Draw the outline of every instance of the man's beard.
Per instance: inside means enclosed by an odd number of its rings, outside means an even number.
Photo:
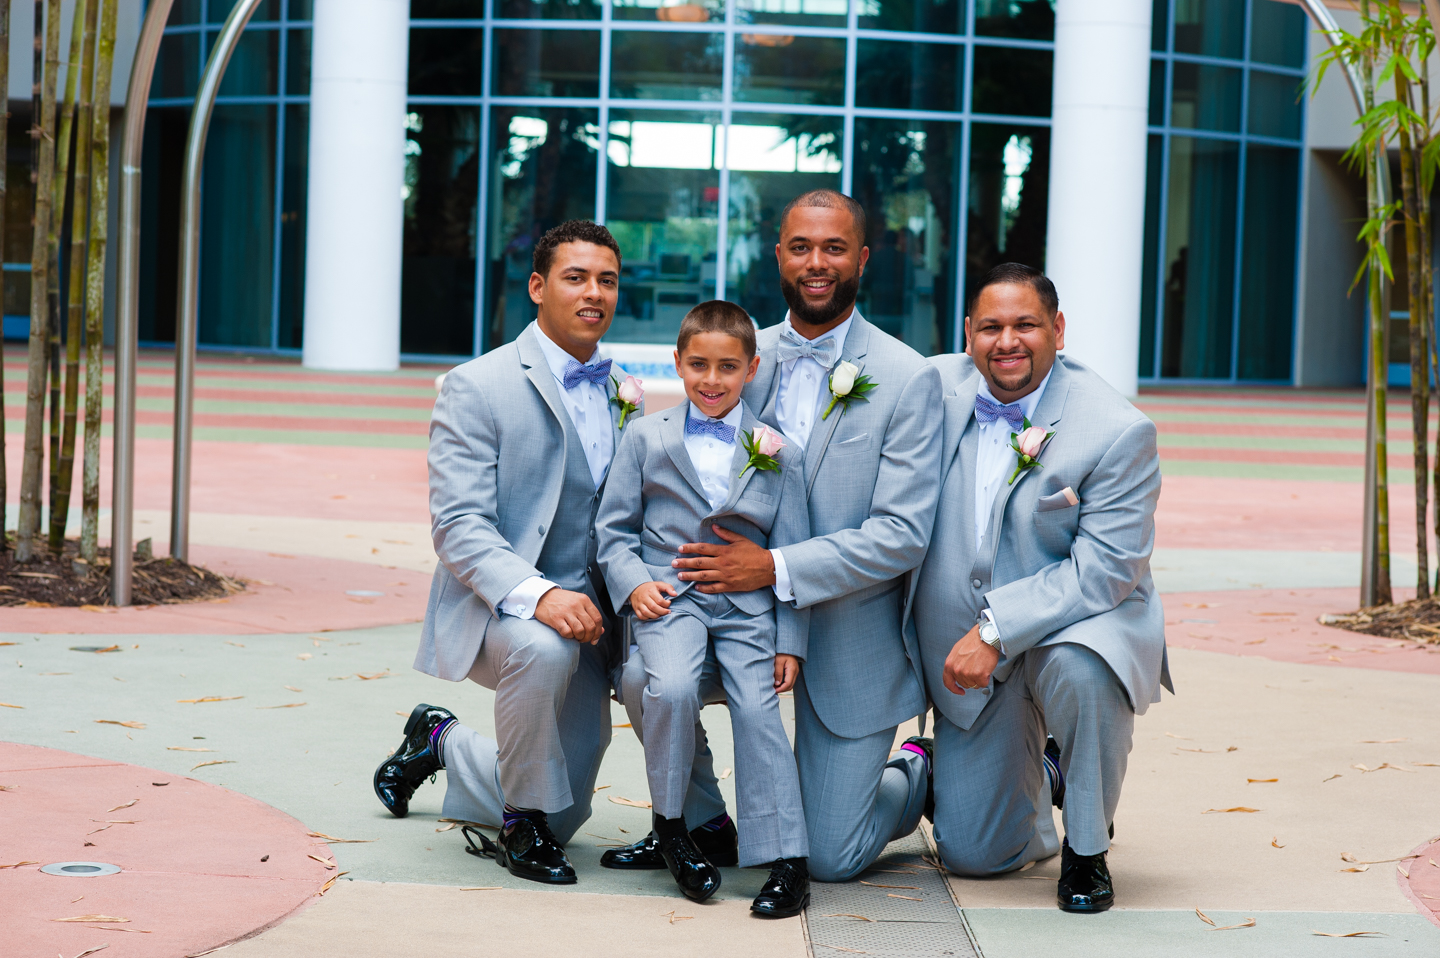
[[[1023,373],[1012,374],[1017,377],[1009,382],[1005,380],[991,367],[992,375],[996,384],[1007,392],[1018,392],[1028,387],[1033,380],[1035,368],[1033,354],[1023,353],[1030,359],[1030,363]],[[1017,354],[1006,354],[1007,358]]]
[[[781,277],[782,293],[790,310],[792,319],[806,325],[821,326],[829,324],[853,306],[857,297],[860,280],[858,274],[838,281],[828,302],[818,306],[812,306],[804,298],[797,285]]]

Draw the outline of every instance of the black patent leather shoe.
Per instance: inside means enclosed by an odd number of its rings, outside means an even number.
[[[619,848],[610,849],[603,853],[600,863],[603,867],[622,870],[659,870],[668,868],[661,854],[655,833],[651,831],[647,836],[632,844]],[[738,865],[738,836],[736,827],[732,819],[719,829],[712,830],[701,827],[691,830],[690,836],[706,859],[718,867],[734,867]]]
[[[1083,913],[1101,912],[1110,908],[1114,902],[1114,890],[1104,852],[1090,856],[1078,855],[1071,850],[1067,840],[1062,847],[1061,875],[1057,888],[1057,901],[1061,910]]]
[[[718,868],[708,861],[684,826],[683,818],[667,819],[654,815],[653,828],[662,858],[683,894],[692,901],[703,902],[713,895],[721,886],[721,874]]]
[[[924,753],[927,778],[927,795],[923,811],[924,819],[934,822],[935,805],[933,768],[934,762],[934,739],[929,737],[913,736],[905,741],[904,745],[913,745],[919,747]]]
[[[413,709],[404,728],[405,737],[400,747],[379,765],[374,775],[374,789],[381,802],[396,817],[407,817],[408,803],[415,790],[442,768],[441,760],[430,746],[430,737],[435,728],[456,716],[448,710],[422,703]]]
[[[750,907],[753,912],[764,917],[783,918],[799,915],[810,903],[810,890],[807,859],[802,858],[778,860],[772,867],[770,876]]]
[[[538,814],[533,817],[519,818],[500,833],[497,846],[490,850],[497,862],[514,876],[541,883],[552,884],[575,884],[578,878],[562,847],[550,830],[544,816]]]

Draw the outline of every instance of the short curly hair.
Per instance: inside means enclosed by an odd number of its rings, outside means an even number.
[[[614,253],[618,266],[621,261],[621,253],[618,243],[606,227],[592,221],[576,219],[567,221],[545,232],[533,249],[532,267],[535,272],[547,278],[554,263],[556,249],[562,244],[574,242],[585,242],[610,249]]]

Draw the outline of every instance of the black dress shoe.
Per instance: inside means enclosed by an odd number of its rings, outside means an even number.
[[[1106,861],[1106,853],[1088,856],[1078,855],[1071,850],[1067,840],[1062,847],[1061,875],[1057,888],[1058,906],[1064,911],[1085,913],[1106,911],[1115,903],[1113,885]]]
[[[455,716],[449,710],[421,703],[413,709],[404,728],[405,737],[400,747],[379,765],[374,775],[374,789],[381,802],[397,817],[407,817],[408,803],[415,790],[428,778],[432,778],[442,767],[440,758],[430,746],[430,737],[435,728]]]
[[[656,834],[652,831],[637,842],[623,847],[610,849],[603,853],[600,862],[602,867],[624,870],[659,870],[668,868],[661,854]],[[738,865],[738,836],[736,827],[732,819],[719,829],[708,829],[702,826],[690,831],[690,836],[706,859],[718,867],[734,867]]]
[[[913,745],[919,747],[924,753],[927,778],[927,795],[923,811],[924,819],[934,822],[935,803],[933,773],[934,755],[934,739],[929,737],[913,736],[905,741],[904,745]]]
[[[717,867],[707,860],[685,827],[683,818],[666,819],[656,814],[653,818],[653,828],[662,858],[683,894],[692,901],[703,902],[713,895],[721,886],[721,874]]]
[[[482,851],[475,852],[472,847],[466,850],[493,858],[514,876],[541,883],[552,884],[574,884],[577,880],[576,874],[560,844],[550,830],[544,815],[538,813],[517,820],[499,833],[497,845],[482,837]]]
[[[764,917],[783,918],[799,915],[810,903],[810,890],[807,860],[803,858],[781,859],[773,865],[770,876],[751,906],[751,911]]]

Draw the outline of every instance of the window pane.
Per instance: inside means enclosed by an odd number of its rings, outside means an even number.
[[[846,52],[846,41],[837,38],[792,37],[769,34],[745,34],[736,38],[734,87],[734,99],[738,101],[796,103],[815,105],[843,105]]]
[[[1238,375],[1240,379],[1286,380],[1291,378],[1292,338],[1293,334],[1299,168],[1299,150],[1254,144],[1247,149],[1244,241],[1241,286]]]
[[[1165,61],[1157,59],[1151,61],[1147,123],[1152,126],[1162,126],[1164,121],[1165,65]]]
[[[190,107],[152,107],[147,110],[142,163],[140,251],[138,337],[141,342],[173,342],[175,334],[180,193],[185,145],[189,122]],[[28,212],[23,222],[29,223]]]
[[[859,0],[858,22],[859,28],[919,32],[960,34],[965,31],[965,0]]]
[[[1244,27],[1246,0],[1175,0],[1175,25],[1174,46],[1175,52],[1237,59],[1243,56]]]
[[[599,97],[600,32],[569,30],[495,30],[496,65],[491,90],[497,95]]]
[[[1039,40],[1052,40],[1054,36],[1054,0],[976,0],[975,21],[975,35],[1012,37]]]
[[[1162,193],[1162,136],[1150,135],[1147,139],[1146,198],[1144,225],[1140,339],[1138,373],[1141,378],[1150,378],[1156,375],[1154,348],[1156,331],[1155,327],[1160,204]]]
[[[1306,48],[1309,26],[1307,15],[1298,5],[1274,0],[1253,0],[1251,35],[1251,59],[1260,62],[1299,68],[1306,66]]]
[[[1171,146],[1165,250],[1165,283],[1161,375],[1169,377],[1202,378],[1228,378],[1230,374],[1235,255],[1235,224],[1238,159],[1238,145],[1227,142],[1173,136]]]
[[[972,112],[1008,115],[1048,117],[1051,113],[1053,56],[1051,51],[999,47],[975,46],[974,51]]]
[[[247,30],[240,37],[221,82],[218,96],[274,95],[277,91],[279,47],[280,32],[276,30]]]
[[[596,110],[493,106],[490,148],[490,207],[487,226],[486,350],[512,341],[537,314],[528,294],[534,244],[545,231],[571,219],[594,218],[598,144],[598,114]]]
[[[476,263],[475,254],[480,108],[468,106],[412,105],[407,121],[402,274],[401,352],[468,356],[473,352]]]
[[[200,14],[201,4],[200,0],[175,0],[167,21],[167,25],[175,25],[198,24],[200,20]]]
[[[652,99],[718,100],[720,96],[724,35],[719,33],[667,33],[628,31],[615,31],[612,36],[612,61],[611,96]]]
[[[1003,262],[1019,262],[1043,271],[1048,197],[1049,128],[977,123],[972,127],[967,218],[966,302],[985,272]]]
[[[1298,140],[1301,136],[1303,81],[1300,77],[1266,73],[1252,69],[1250,76],[1248,123],[1250,133]]]
[[[480,29],[413,29],[409,31],[408,93],[412,95],[441,95],[478,96],[482,93],[484,69],[484,32]]]
[[[668,22],[718,22],[724,19],[724,0],[653,0],[615,0],[612,10],[612,17],[617,20],[656,20]]]
[[[272,287],[274,242],[275,106],[221,104],[216,107],[206,143],[201,225],[201,273],[198,342],[205,344],[270,348],[272,341]]]
[[[290,30],[287,43],[286,92],[291,95],[307,96],[310,92],[311,56],[312,32],[308,29]]]
[[[867,210],[870,257],[862,282],[858,306],[866,319],[927,355],[951,350],[954,339],[955,235],[961,124],[948,122],[856,118],[855,127],[853,195]]]
[[[736,18],[738,23],[779,24],[842,27],[846,26],[849,0],[734,0],[737,4]]]
[[[499,0],[495,5],[496,16],[503,18],[526,19],[574,19],[597,20],[601,18],[601,4],[596,0],[532,0]]]
[[[1152,15],[1152,50],[1162,52],[1167,49],[1168,31],[1169,0],[1154,0]]]
[[[285,140],[284,173],[281,220],[281,269],[277,348],[301,348],[303,344],[303,306],[305,273],[308,152],[308,104],[293,104],[285,107]]]
[[[485,0],[411,0],[411,19],[482,19],[485,15]]]
[[[287,15],[290,20],[307,20],[311,19],[313,10],[313,4],[312,0],[288,0],[288,6]]]
[[[1173,63],[1171,127],[1190,128],[1239,133],[1242,72],[1238,69],[1180,62]]]
[[[207,9],[207,18],[210,23],[223,23],[235,5],[236,0],[208,0]],[[264,0],[253,13],[250,19],[251,23],[276,20],[280,19],[281,0]]]
[[[776,324],[784,318],[787,308],[780,289],[774,249],[779,239],[779,213],[792,198],[807,190],[821,188],[840,189],[843,122],[839,117],[737,114],[721,144],[728,143],[730,182],[726,298],[742,306],[761,327]]]
[[[199,35],[194,33],[163,35],[158,54],[151,92],[151,98],[194,97],[201,69]]]
[[[939,111],[958,111],[964,109],[963,72],[964,47],[957,45],[879,41],[860,39],[857,50],[856,101],[858,106]]]
[[[619,303],[609,337],[618,342],[673,344],[683,315],[697,303],[714,298],[717,256],[719,179],[716,164],[718,114],[612,110],[609,134],[606,224],[622,248],[623,268]]]

